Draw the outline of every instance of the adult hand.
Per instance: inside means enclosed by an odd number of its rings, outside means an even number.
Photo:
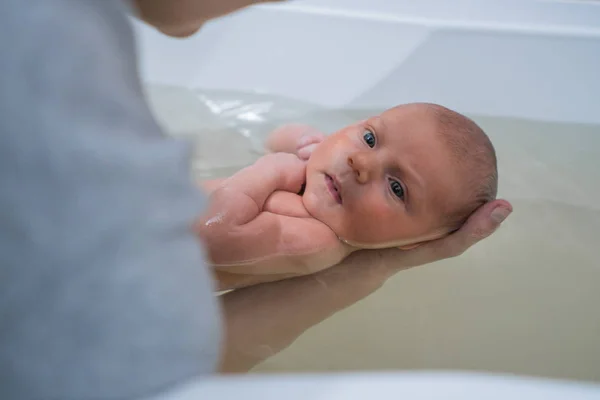
[[[405,251],[397,249],[367,250],[356,252],[343,262],[340,266],[350,267],[359,266],[363,268],[368,265],[377,273],[389,277],[402,270],[458,256],[462,254],[475,244],[491,235],[512,212],[512,206],[507,200],[495,200],[484,205],[474,212],[459,230],[446,237],[422,245],[414,249]]]

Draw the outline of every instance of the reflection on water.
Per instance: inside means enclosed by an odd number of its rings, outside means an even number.
[[[600,380],[600,253],[600,126],[568,125],[475,116],[475,120],[488,132],[499,154],[500,195],[514,203],[514,213],[496,234],[457,258],[402,272],[372,296],[306,332],[294,345],[255,370],[274,372],[373,369],[467,369],[579,379]],[[304,103],[266,96],[221,92],[191,93],[174,89],[153,87],[149,92],[156,115],[170,133],[197,141],[194,169],[199,177],[226,176],[258,157],[262,141],[269,130],[284,122],[305,122],[329,132],[373,113],[365,110],[326,111]]]

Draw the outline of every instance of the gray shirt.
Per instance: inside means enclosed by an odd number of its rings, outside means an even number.
[[[157,126],[143,98],[137,70],[134,38],[126,14],[131,11],[123,0],[1,0],[0,9],[0,399],[124,399],[149,397],[214,371],[219,349],[219,319],[210,276],[205,264],[201,246],[190,230],[191,221],[203,210],[204,200],[191,183],[189,145],[165,136]]]

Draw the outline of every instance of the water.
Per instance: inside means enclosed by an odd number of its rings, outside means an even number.
[[[375,294],[309,330],[288,349],[256,368],[256,372],[322,371],[400,369],[455,369],[510,373],[559,378],[600,381],[600,235],[600,126],[565,124],[471,116],[488,132],[498,152],[501,196],[514,204],[514,212],[498,232],[460,257],[402,272]],[[373,110],[324,111],[309,104],[262,95],[219,92],[193,93],[171,88],[151,87],[149,93],[156,116],[172,135],[195,139],[200,160],[194,163],[194,171],[202,178],[228,175],[257,158],[266,133],[276,125],[286,122],[306,122],[330,132],[352,121],[374,114]]]

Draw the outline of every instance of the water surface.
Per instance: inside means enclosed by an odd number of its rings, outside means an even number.
[[[494,235],[458,257],[400,273],[375,294],[309,330],[288,349],[256,368],[256,372],[324,371],[400,369],[462,369],[600,381],[600,177],[600,126],[550,123],[470,115],[491,137],[498,154],[500,183],[499,196],[511,200],[515,212]],[[196,154],[193,169],[199,178],[229,175],[258,158],[266,133],[285,122],[305,122],[329,132],[374,113],[378,110],[324,110],[310,104],[266,95],[228,92],[187,91],[169,87],[150,87],[148,92],[156,116],[170,134],[195,141]]]

